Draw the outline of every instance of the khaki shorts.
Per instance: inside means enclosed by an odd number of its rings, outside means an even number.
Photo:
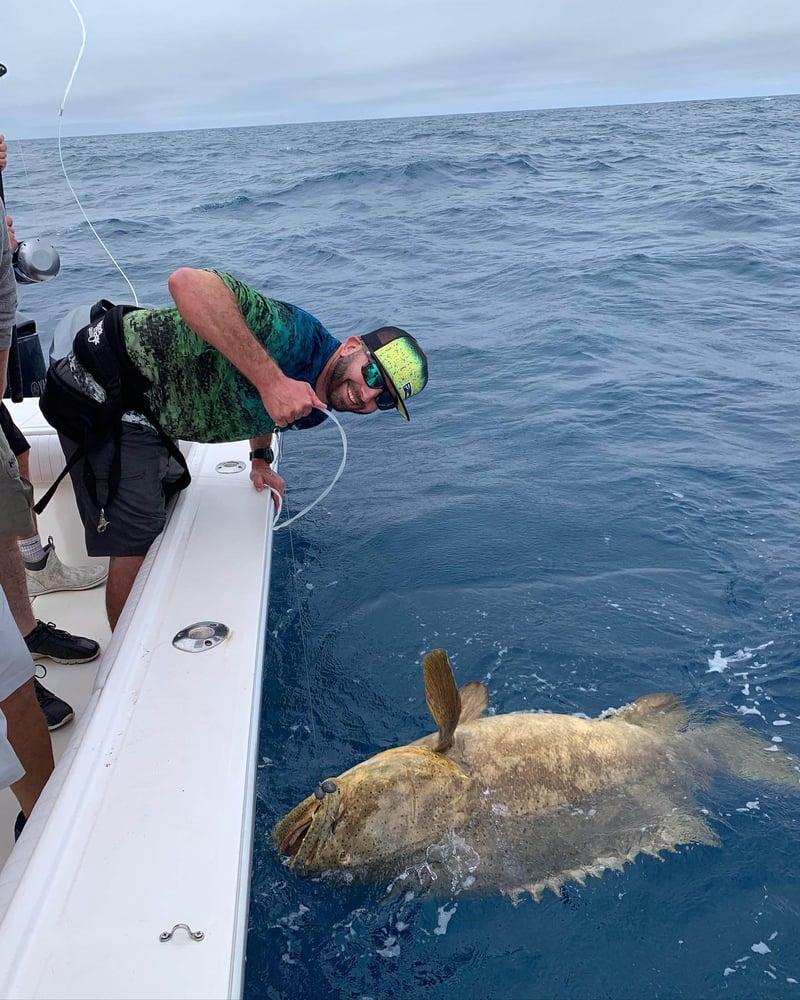
[[[31,503],[33,492],[31,484],[20,476],[17,460],[4,433],[0,429],[0,537],[29,537],[36,533],[31,511]]]

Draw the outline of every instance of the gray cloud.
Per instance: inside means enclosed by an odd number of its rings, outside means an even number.
[[[64,134],[127,131],[428,114],[800,92],[800,4],[795,0],[676,0],[668,5],[643,4],[640,0],[561,0],[381,0],[296,0],[290,5],[264,4],[262,0],[236,0],[212,4],[197,0],[76,0],[89,33],[86,51],[67,102],[63,123]],[[80,43],[80,24],[68,0],[43,0],[35,5],[14,3],[4,14],[3,60],[10,70],[0,84],[1,129],[13,137],[56,134],[58,111]]]

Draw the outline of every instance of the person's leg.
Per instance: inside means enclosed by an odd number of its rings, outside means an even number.
[[[29,483],[19,478],[19,469],[9,444],[0,426],[0,589],[3,618],[0,622],[0,628],[8,628],[10,637],[0,630],[0,698],[10,697],[23,684],[30,680],[40,713],[44,713],[47,728],[65,724],[75,715],[71,707],[32,679],[33,660],[21,636],[34,634],[39,626],[33,614],[25,583],[24,568],[15,537],[30,531],[32,527],[30,501],[32,492]],[[17,706],[15,702],[11,707],[11,723],[13,728]],[[27,696],[23,692],[20,696],[23,713],[27,702]]]
[[[0,588],[0,707],[6,717],[8,739],[26,772],[23,777],[11,785],[25,818],[29,815],[53,768],[52,748],[46,723],[35,694],[33,677],[34,667],[33,661],[14,620],[4,591]]]
[[[0,583],[9,611],[29,658],[54,658],[62,662],[78,663],[92,660],[99,654],[99,646],[95,641],[67,633],[55,628],[52,624],[39,622],[33,614],[26,586],[24,565],[14,538],[0,538]],[[30,687],[47,730],[60,728],[74,719],[74,711],[70,705],[41,684],[38,680],[32,680]]]
[[[32,610],[29,596],[27,592],[24,565],[17,546],[16,537],[2,537],[0,541],[0,585],[5,593],[14,619],[23,636],[28,635],[36,628],[37,622]]]
[[[108,618],[112,631],[116,626],[134,582],[145,557],[146,556],[112,556],[110,560],[108,580],[106,586],[106,607]]]
[[[31,531],[17,539],[24,564],[27,590],[30,597],[62,591],[90,589],[104,582],[108,571],[106,566],[97,563],[75,567],[65,565],[59,560],[52,537],[45,546],[39,534],[36,512],[31,509],[33,523]],[[30,444],[15,423],[7,406],[0,401],[0,426],[12,451],[16,457],[20,475],[24,481],[30,481]]]
[[[27,820],[54,767],[54,762],[50,737],[45,718],[36,697],[33,678],[18,688],[8,697],[0,702],[0,706],[7,719],[7,737],[25,770],[25,776],[10,786],[19,803],[21,810]]]
[[[48,658],[67,663],[82,663],[93,659],[99,654],[99,644],[93,640],[69,634],[48,623],[39,622],[34,616],[27,588],[24,564],[16,539],[22,535],[31,535],[33,524],[30,505],[32,493],[29,482],[19,477],[19,468],[5,434],[0,426],[0,566],[0,587],[4,593],[3,604],[15,624],[18,639],[26,650],[26,660]],[[45,728],[58,728],[75,718],[72,707],[32,679],[28,696],[21,692],[23,707],[31,692],[40,714],[44,714]],[[5,659],[6,651],[0,650],[0,669]],[[13,689],[6,689],[5,695],[10,696]]]
[[[65,663],[82,663],[91,661],[98,655],[100,647],[96,641],[80,636],[76,636],[57,628],[53,624],[38,621],[33,613],[27,589],[24,565],[16,543],[16,538],[0,538],[0,584],[6,595],[14,620],[34,659],[49,658]]]
[[[3,423],[3,429],[16,456],[21,476],[26,480],[30,481],[30,450],[27,440],[21,435],[9,416]],[[39,534],[37,517],[32,505],[31,512],[34,530],[32,534],[18,539],[18,545],[26,565],[40,562],[46,558]],[[0,415],[7,414],[7,409],[4,404],[0,410]],[[10,435],[9,431],[18,433],[17,441]]]
[[[108,471],[111,467],[116,443],[111,439],[73,465],[70,471],[79,512],[84,526],[87,553],[92,556],[110,555],[109,575],[106,586],[106,607],[111,629],[115,628],[150,545],[165,527],[167,513],[166,490],[180,478],[183,470],[172,457],[157,433],[148,425],[123,421],[119,440],[121,475],[116,494],[101,516],[95,498],[87,486],[85,466],[87,459],[91,467],[90,479],[96,476],[96,494],[104,497],[108,491]],[[60,434],[63,449],[68,462],[75,452],[76,444]]]
[[[20,477],[18,463],[0,425],[0,458],[4,472],[0,480],[0,586],[4,590],[14,619],[23,635],[27,634],[37,627],[27,592],[23,562],[16,541],[18,536],[30,533],[33,527],[31,509],[32,489],[28,481]]]

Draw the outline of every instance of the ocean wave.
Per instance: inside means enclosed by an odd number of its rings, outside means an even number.
[[[264,207],[263,203],[259,203],[254,197],[243,193],[238,193],[229,197],[201,203],[193,206],[192,211],[199,212],[208,212],[229,211],[238,212],[243,209],[247,210],[255,204],[259,204]]]

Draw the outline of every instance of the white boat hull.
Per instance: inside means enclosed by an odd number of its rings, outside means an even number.
[[[272,500],[254,491],[248,477],[247,442],[234,445],[191,446],[187,455],[194,482],[178,499],[166,529],[149,554],[114,636],[104,649],[96,682],[76,724],[64,731],[65,746],[54,775],[0,874],[0,995],[9,998],[219,998],[241,996],[246,935],[263,660],[272,537]],[[173,646],[172,639],[181,629],[200,621],[222,622],[231,635],[214,647],[191,653]],[[181,928],[166,942],[159,937],[179,923],[204,936],[197,941]],[[240,461],[240,472],[218,472],[218,464]],[[59,595],[75,607],[87,594]],[[53,443],[33,440],[34,450],[47,453]],[[78,632],[67,620],[56,623]]]

